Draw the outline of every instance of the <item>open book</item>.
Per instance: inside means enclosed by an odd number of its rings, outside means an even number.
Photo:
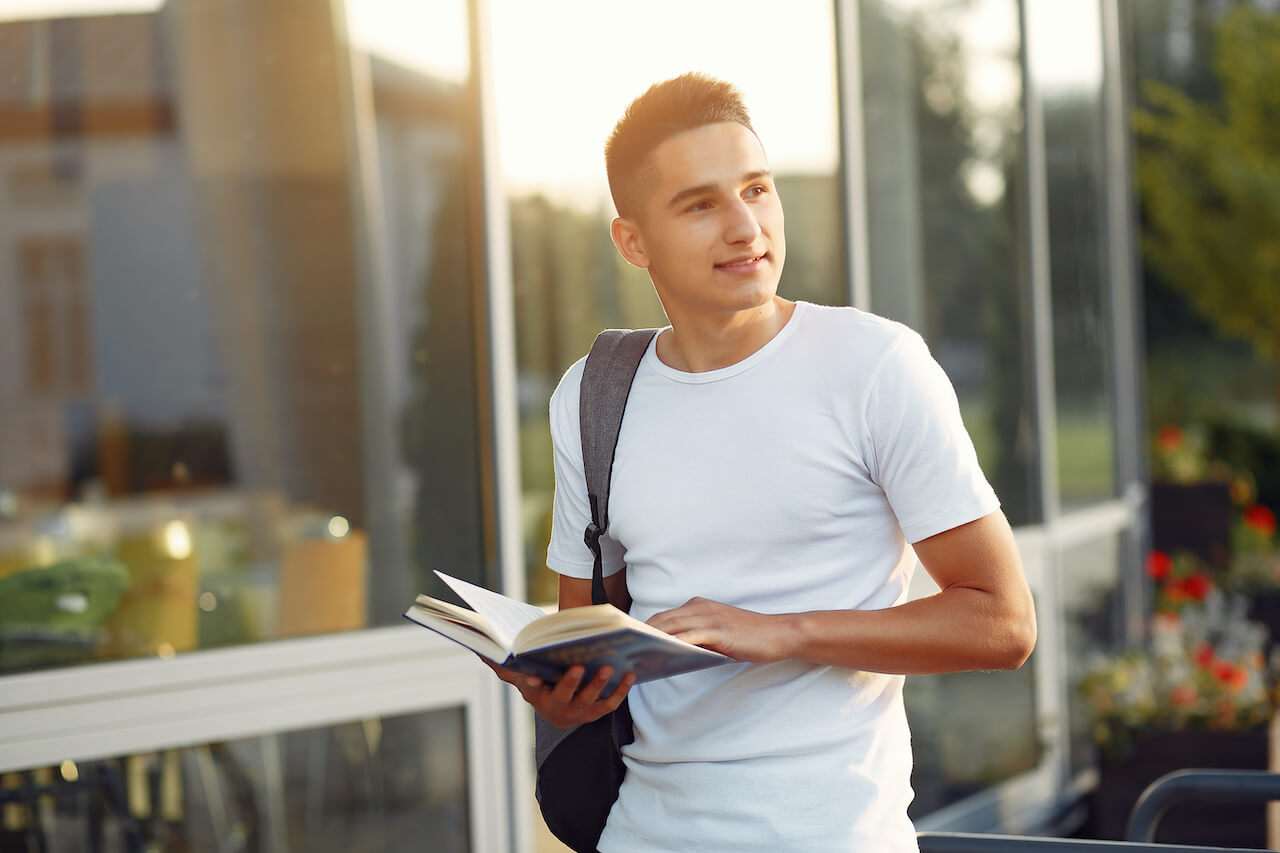
[[[689,644],[644,623],[609,604],[572,608],[548,614],[536,606],[521,602],[437,571],[437,575],[473,609],[468,609],[421,594],[403,616],[466,647],[497,664],[553,682],[572,666],[580,664],[586,668],[584,683],[603,665],[613,666],[615,673],[605,693],[628,672],[634,672],[638,683],[731,662],[729,657]]]

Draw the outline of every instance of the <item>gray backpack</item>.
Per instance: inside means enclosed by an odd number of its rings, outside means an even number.
[[[577,853],[594,853],[625,773],[620,750],[635,739],[626,701],[615,711],[591,723],[563,731],[535,716],[535,741],[537,770],[536,795],[544,820],[553,834]],[[593,554],[592,603],[607,603],[599,538],[609,529],[608,509],[612,463],[629,391],[640,362],[657,329],[632,330],[608,330],[599,334],[587,358],[581,383],[579,412],[585,476],[592,517],[583,537]]]

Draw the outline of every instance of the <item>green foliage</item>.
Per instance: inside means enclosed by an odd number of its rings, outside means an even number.
[[[1136,111],[1134,124],[1140,146],[1137,175],[1146,222],[1142,248],[1150,264],[1168,283],[1180,290],[1221,333],[1251,341],[1266,358],[1280,352],[1280,85],[1280,17],[1241,4],[1222,18],[1216,32],[1216,71],[1223,90],[1220,103],[1197,103],[1169,86],[1149,82],[1142,91],[1149,108]]]

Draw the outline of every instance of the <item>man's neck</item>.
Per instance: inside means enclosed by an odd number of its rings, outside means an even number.
[[[759,307],[712,318],[671,317],[672,330],[661,335],[656,344],[656,354],[663,363],[672,368],[686,372],[704,372],[730,366],[744,360],[764,346],[777,335],[790,319],[796,304],[776,295],[770,302]]]

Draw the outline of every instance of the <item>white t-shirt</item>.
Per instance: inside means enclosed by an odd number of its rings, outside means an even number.
[[[651,343],[632,385],[613,466],[609,534],[603,539],[606,575],[626,567],[633,614],[643,620],[699,596],[764,613],[886,608],[904,601],[916,560],[909,544],[989,514],[999,506],[964,429],[952,386],[918,334],[904,326],[855,309],[798,304],[788,324],[765,346],[736,365],[699,374],[677,371],[660,362]],[[624,750],[627,776],[600,843],[600,851],[915,851],[917,847],[909,819],[911,753],[902,697],[902,677],[787,661],[767,665],[736,663],[636,686],[629,695],[637,741]],[[548,564],[555,572],[589,579],[593,560],[581,537],[590,518],[582,467],[578,411],[581,360],[566,373],[550,402],[557,489]]]

